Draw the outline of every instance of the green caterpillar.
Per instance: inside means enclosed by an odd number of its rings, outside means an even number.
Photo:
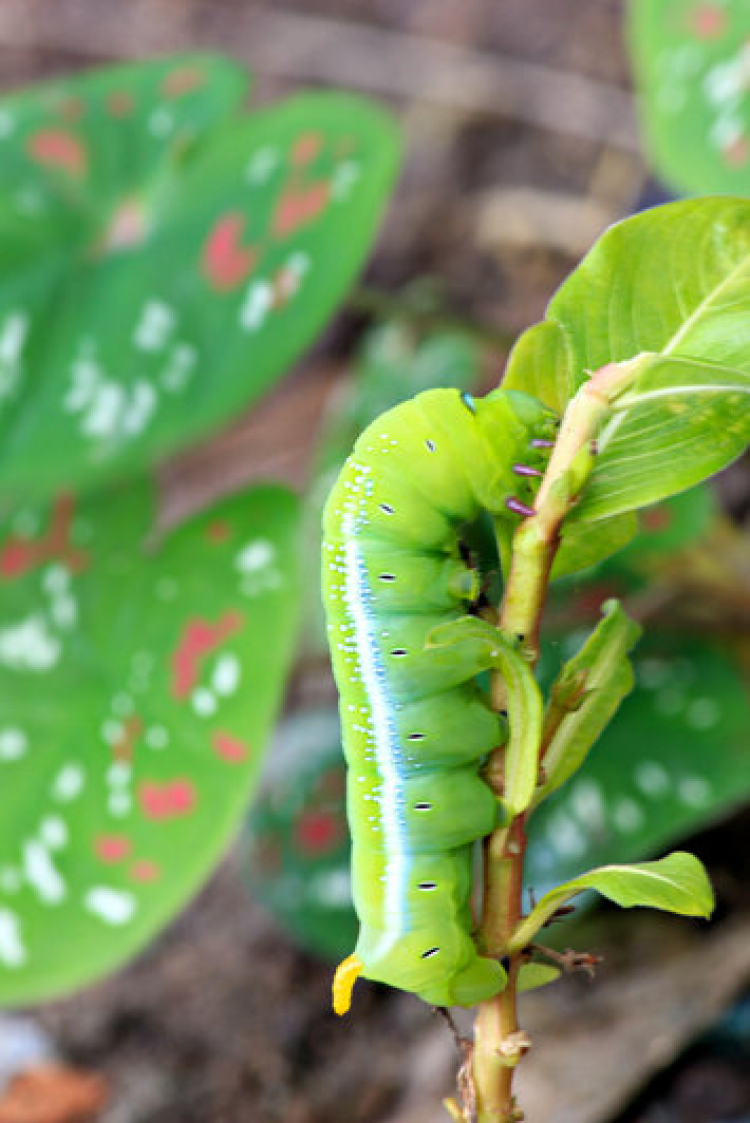
[[[496,520],[529,513],[538,469],[527,461],[542,458],[551,417],[538,401],[516,391],[496,391],[478,400],[453,389],[426,392],[384,414],[361,435],[331,494],[324,514],[323,587],[348,769],[348,812],[353,842],[353,896],[361,927],[355,953],[339,966],[334,984],[334,1008],[341,1014],[349,1008],[352,988],[358,974],[413,992],[432,1005],[472,1005],[501,991],[505,975],[499,962],[480,955],[471,936],[472,844],[497,826],[499,802],[477,772],[485,756],[505,739],[502,721],[488,705],[474,678],[481,669],[463,652],[424,647],[431,629],[461,616],[478,597],[479,577],[461,557],[460,528],[487,510]]]

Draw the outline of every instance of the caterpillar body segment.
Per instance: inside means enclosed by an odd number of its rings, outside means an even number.
[[[551,414],[539,403],[518,391],[499,391],[477,400],[453,390],[430,390],[384,414],[361,435],[331,494],[324,513],[323,586],[348,770],[347,801],[353,844],[353,896],[361,927],[355,952],[340,966],[334,986],[335,1008],[344,1013],[357,974],[407,990],[436,1005],[472,1005],[501,991],[506,980],[501,964],[479,954],[471,934],[472,846],[498,824],[498,802],[478,773],[483,759],[504,740],[503,721],[489,708],[474,679],[484,666],[467,650],[425,646],[431,629],[461,617],[478,596],[478,577],[460,556],[460,529],[486,511],[511,523],[518,520],[506,506],[510,496],[531,504],[537,479],[514,471],[519,462],[536,465],[544,455],[533,442],[548,434]]]

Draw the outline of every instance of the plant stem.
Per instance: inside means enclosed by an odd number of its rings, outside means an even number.
[[[523,655],[533,665],[539,652],[539,628],[552,566],[559,545],[562,523],[585,483],[594,461],[591,445],[619,395],[629,388],[653,357],[642,354],[628,363],[608,364],[589,379],[570,402],[534,505],[534,515],[526,518],[515,532],[499,621],[500,630],[519,644]],[[508,985],[496,998],[480,1005],[476,1019],[473,1068],[478,1123],[513,1123],[524,1116],[516,1110],[512,1087],[514,1068],[527,1050],[528,1042],[520,1031],[517,1012],[517,983],[526,945],[517,938],[523,922],[523,885],[527,814],[523,814],[492,834],[485,845],[485,888],[480,943],[490,955],[508,954]],[[499,797],[503,792],[503,750],[496,751],[490,761],[485,775]],[[493,699],[497,707],[504,696],[504,685],[497,674],[493,682]],[[539,761],[545,744],[538,745]]]
[[[509,958],[507,986],[497,997],[479,1006],[475,1025],[474,1068],[478,1123],[512,1123],[516,1117],[512,1089],[514,1068],[526,1050],[520,1039],[517,1009],[517,984],[522,958],[519,952]],[[522,919],[523,872],[526,846],[525,816],[518,816],[509,826],[495,832],[485,844],[485,884],[481,939],[490,954],[502,954]],[[545,545],[523,529],[533,521],[528,519],[516,533],[510,573],[500,619],[500,628],[508,635],[522,637],[522,648],[531,662],[536,660],[538,630],[549,573],[557,546],[557,534]],[[487,777],[499,786],[502,782],[501,758],[491,759]]]

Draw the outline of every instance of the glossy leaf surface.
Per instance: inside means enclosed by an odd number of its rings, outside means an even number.
[[[43,497],[64,486],[80,486],[142,467],[213,427],[268,388],[314,338],[348,288],[368,248],[395,170],[396,146],[391,123],[369,104],[341,94],[309,94],[243,118],[233,112],[244,87],[237,67],[219,60],[191,56],[106,71],[9,97],[0,102],[0,231],[3,247],[0,274],[0,496]]]
[[[708,193],[747,194],[750,189],[750,94],[747,81],[750,10],[744,0],[722,3],[711,0],[631,0],[629,24],[631,51],[638,84],[642,122],[651,160],[662,178],[682,193]]]
[[[504,385],[567,400],[592,373],[612,362],[623,362],[648,352],[653,358],[629,393],[617,403],[618,411],[601,431],[598,460],[582,498],[570,517],[570,524],[587,523],[641,507],[688,488],[723,468],[745,450],[750,434],[750,200],[715,197],[671,204],[632,217],[607,231],[550,302],[545,324],[531,328],[531,340],[521,340],[512,354]],[[547,367],[543,381],[533,361],[535,337],[557,340],[554,350],[545,342],[556,376]]]
[[[65,497],[47,507],[21,507],[0,533],[0,1005],[16,1005],[63,993],[117,967],[169,920],[210,871],[240,819],[279,701],[291,652],[297,601],[298,503],[282,488],[263,487],[232,497],[155,542],[150,491],[137,484],[81,503]]]
[[[713,892],[704,867],[692,854],[676,852],[660,860],[631,866],[615,865],[594,869],[546,893],[522,923],[517,937],[511,942],[515,949],[523,947],[563,904],[586,890],[594,890],[621,907],[648,907],[688,916],[709,917],[714,907]]]

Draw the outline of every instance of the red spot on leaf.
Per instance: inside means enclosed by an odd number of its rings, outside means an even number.
[[[644,512],[642,516],[642,524],[644,529],[649,532],[658,532],[664,530],[672,524],[674,520],[672,511],[667,507],[662,506],[653,508]]]
[[[698,4],[690,13],[688,19],[689,30],[697,37],[704,40],[711,40],[720,37],[727,28],[726,14],[718,7],[711,4]]]
[[[743,135],[737,137],[723,148],[722,152],[725,163],[730,167],[737,168],[746,165],[750,156],[750,144],[747,137]]]
[[[230,763],[242,763],[250,757],[250,747],[246,744],[231,734],[220,730],[212,735],[212,746],[218,756]]]
[[[320,181],[306,187],[290,186],[280,196],[275,206],[272,222],[272,230],[277,237],[286,237],[296,232],[299,228],[312,222],[323,212],[330,198],[330,184],[326,181]]]
[[[152,781],[145,781],[140,784],[138,791],[138,798],[144,814],[150,819],[160,820],[189,815],[194,810],[197,800],[194,784],[191,780],[182,778],[164,782]]]
[[[170,657],[171,669],[170,694],[177,699],[183,699],[190,695],[198,681],[201,661],[208,655],[228,640],[242,626],[242,619],[239,613],[230,611],[225,613],[215,625],[199,617],[187,623],[176,648]]]
[[[296,838],[298,847],[306,854],[318,856],[331,851],[339,844],[343,836],[343,826],[339,819],[328,813],[311,811],[302,815],[296,825]]]
[[[102,835],[94,840],[94,852],[99,860],[108,864],[120,862],[130,853],[130,841],[125,835]]]
[[[128,91],[122,90],[111,92],[107,98],[107,108],[111,116],[118,118],[123,118],[132,115],[134,108],[134,99]]]
[[[74,133],[60,129],[46,129],[33,134],[27,140],[26,145],[27,151],[33,160],[40,165],[60,169],[74,176],[80,176],[85,173],[87,166],[87,153],[83,143]]]
[[[209,542],[220,544],[228,541],[231,537],[231,528],[230,524],[223,520],[218,520],[211,523],[206,526],[205,535]]]
[[[206,74],[202,68],[195,66],[183,66],[169,72],[165,77],[162,83],[162,92],[165,96],[175,98],[183,96],[204,85],[206,80]]]
[[[142,859],[133,863],[129,869],[129,876],[133,881],[144,884],[157,881],[161,875],[161,871],[160,866],[156,862],[146,859]]]
[[[19,536],[10,536],[0,548],[0,579],[11,580],[24,575],[52,560],[57,560],[72,572],[79,572],[87,567],[89,559],[87,553],[74,546],[72,542],[72,532],[75,507],[75,497],[64,495],[54,500],[51,510],[49,527],[42,537],[35,539]]]
[[[291,156],[291,163],[297,167],[305,167],[314,160],[320,151],[322,146],[322,138],[320,134],[312,132],[304,134],[297,139],[292,147]]]
[[[211,287],[218,291],[229,291],[241,284],[254,268],[258,259],[258,250],[254,247],[243,247],[241,242],[245,219],[241,213],[235,212],[220,217],[210,231],[203,248],[202,259],[202,269]]]

